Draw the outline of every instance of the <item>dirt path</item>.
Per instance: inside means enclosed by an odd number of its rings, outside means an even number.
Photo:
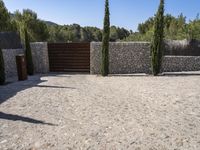
[[[176,77],[172,76],[165,77],[144,77],[140,76],[130,77],[112,77],[104,78],[96,76],[84,75],[49,75],[44,77],[36,76],[32,77],[29,81],[21,82],[17,82],[0,88],[0,150],[28,150],[26,149],[34,150],[68,150],[76,149],[101,150],[119,149],[142,150],[200,150],[200,76],[180,76]]]

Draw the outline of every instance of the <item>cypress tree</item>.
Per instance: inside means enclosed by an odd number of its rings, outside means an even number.
[[[5,82],[5,73],[4,62],[2,50],[0,47],[0,85],[3,85]]]
[[[152,72],[154,76],[158,75],[158,73],[160,73],[161,66],[162,62],[163,49],[164,30],[164,0],[160,0],[160,4],[156,15],[155,17],[154,28],[154,32],[153,39],[151,45],[151,53],[152,59],[151,57],[152,68]]]
[[[29,36],[26,28],[24,29],[25,39],[25,49],[26,47],[25,52],[26,56],[27,70],[28,75],[33,75],[34,73],[34,67],[32,59],[32,54],[30,44]]]
[[[109,72],[109,47],[110,31],[110,19],[109,4],[109,0],[106,0],[105,3],[105,9],[104,24],[103,32],[102,47],[102,57],[101,68],[101,72],[102,76],[107,76]]]

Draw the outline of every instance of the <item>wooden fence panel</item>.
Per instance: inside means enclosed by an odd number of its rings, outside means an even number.
[[[50,70],[52,72],[90,72],[90,43],[48,43],[49,60]]]

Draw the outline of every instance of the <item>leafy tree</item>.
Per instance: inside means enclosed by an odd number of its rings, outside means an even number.
[[[186,18],[182,13],[177,17],[175,17],[169,14],[168,13],[165,17],[164,15],[164,35],[165,39],[179,40],[188,39],[200,39],[200,30],[199,26],[200,22],[197,15],[196,19],[192,20],[188,23],[186,22]],[[153,34],[155,17],[151,17],[146,21],[138,25],[138,32],[131,33],[129,36],[121,40],[125,41],[151,41],[151,37]]]
[[[110,29],[110,41],[115,42],[118,38],[119,40],[119,36],[117,27],[113,26],[111,26]]]
[[[171,22],[177,20],[175,17],[169,14],[166,14],[165,17],[164,21],[165,23],[165,29],[168,30],[170,26]]]
[[[0,47],[0,85],[3,85],[5,82],[5,73],[4,62],[2,50]]]
[[[124,28],[118,28],[118,35],[120,40],[121,40],[129,36],[131,32],[131,31],[128,30]]]
[[[22,13],[21,13],[18,11],[15,12],[13,16],[13,21],[17,26],[19,33],[20,31],[21,37],[25,37],[24,34],[24,28],[27,28],[27,32],[28,32],[30,37],[30,41],[34,42],[39,41],[47,41],[49,34],[47,26],[45,23],[37,18],[37,14],[31,10],[27,9],[24,9]]]
[[[3,31],[9,31],[11,27],[10,20],[10,16],[7,9],[6,8],[4,4],[3,0],[0,0],[0,32]]]
[[[102,32],[99,28],[93,27],[84,27],[84,30],[86,30],[88,38],[88,41],[102,41]]]
[[[139,34],[141,33],[137,32],[131,34],[127,37],[122,40],[124,41],[128,41],[126,42],[133,41],[151,41],[153,34],[153,27],[152,29],[148,31],[144,34]]]
[[[152,71],[153,75],[157,75],[160,71],[162,60],[163,50],[163,46],[164,30],[164,0],[160,0],[160,5],[158,9],[158,11],[155,18],[154,29],[154,33],[152,42],[151,47],[152,66]]]
[[[88,42],[89,40],[87,32],[84,28],[81,28],[81,37],[80,41],[83,42]]]
[[[117,27],[115,26],[111,26],[110,31],[110,41],[116,42],[115,41],[121,40],[129,36],[130,35],[130,31],[126,30],[127,29]]]
[[[25,37],[25,45],[26,51],[25,49],[26,56],[27,70],[28,75],[33,75],[34,73],[34,67],[32,58],[32,54],[30,44],[29,36],[26,28],[24,29]]]
[[[151,16],[148,20],[143,23],[142,23],[138,25],[138,30],[140,34],[144,34],[150,30],[152,27],[153,29],[154,22],[154,18],[152,17]]]
[[[61,42],[58,40],[60,29],[58,25],[53,26],[55,25],[48,25],[48,30],[50,37],[49,35],[48,41],[51,42]]]
[[[200,22],[199,15],[197,15],[196,19],[192,21],[191,20],[188,26],[188,33],[189,39],[195,39],[200,40]]]
[[[176,20],[172,20],[168,29],[166,32],[168,33],[168,36],[165,36],[171,39],[175,40],[177,36],[177,32],[178,28],[177,21]]]
[[[178,40],[187,38],[186,27],[186,17],[184,17],[182,13],[178,16],[177,20],[176,18],[170,21],[172,22],[169,24],[169,28],[167,30],[165,34],[167,38],[175,40]]]
[[[102,57],[101,68],[101,72],[102,76],[107,76],[109,72],[109,48],[110,32],[110,19],[109,15],[110,17],[109,6],[109,1],[107,0],[105,2],[105,9],[104,24],[103,33],[102,48]]]
[[[81,35],[80,31],[81,33],[81,29],[80,25],[76,24],[71,25],[73,26],[67,26],[66,30],[67,30],[68,35],[67,40],[70,41],[77,42],[81,39]]]

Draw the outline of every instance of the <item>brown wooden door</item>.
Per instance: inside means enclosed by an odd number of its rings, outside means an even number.
[[[48,43],[49,60],[50,70],[52,72],[90,72],[90,43]]]

